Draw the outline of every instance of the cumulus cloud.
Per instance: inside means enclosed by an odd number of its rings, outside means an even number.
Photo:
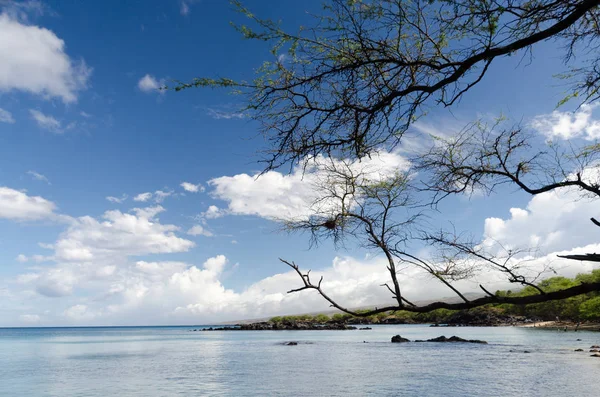
[[[78,93],[87,87],[87,83],[91,74],[91,70],[83,60],[75,61],[68,56],[65,51],[65,42],[48,29],[23,23],[7,12],[0,14],[0,71],[0,91],[7,92],[14,90],[27,92],[47,98],[59,98],[65,103],[76,102]]]
[[[212,237],[213,233],[205,229],[201,226],[199,225],[195,225],[187,231],[187,234],[190,235],[196,236],[201,235],[207,237]]]
[[[324,163],[328,161],[320,158],[305,170],[298,166],[290,175],[274,171],[270,171],[262,175],[239,174],[231,177],[227,176],[216,178],[209,181],[209,185],[213,188],[211,195],[228,203],[227,213],[235,215],[254,215],[270,219],[293,218],[308,216],[311,212],[311,206],[319,196],[317,185],[322,176]],[[351,163],[350,167],[356,171],[360,170],[365,175],[374,180],[385,178],[398,171],[407,169],[408,163],[403,157],[396,153],[382,153],[365,159]],[[203,215],[207,218],[222,216],[222,212],[215,207],[214,211],[210,209]]]
[[[505,247],[510,249],[534,247],[545,253],[561,251],[596,243],[600,230],[590,221],[590,217],[599,217],[597,199],[582,197],[581,192],[570,188],[543,193],[532,197],[525,208],[511,208],[509,212],[510,216],[506,219],[494,217],[485,219],[484,238],[484,244],[492,247],[497,242],[501,242]],[[599,174],[598,170],[588,169],[581,174],[582,179],[588,181],[598,181]]]
[[[15,119],[13,117],[11,113],[1,108],[0,109],[0,122],[9,123],[15,123]]]
[[[223,216],[227,214],[227,211],[220,208],[214,205],[210,205],[207,210],[201,213],[200,217],[203,219],[215,219]]]
[[[166,91],[159,89],[165,85],[165,80],[163,79],[157,80],[153,75],[147,74],[141,78],[138,82],[138,87],[142,92],[147,93],[157,92],[162,94]]]
[[[28,261],[28,260],[27,256],[23,255],[24,254],[19,254],[16,259],[18,262],[23,263]]]
[[[201,185],[203,184],[195,184],[188,182],[182,182],[180,185],[185,191],[193,193],[203,192],[205,190],[204,186]]]
[[[118,259],[136,255],[182,252],[188,251],[194,246],[193,242],[176,236],[175,232],[180,229],[173,225],[164,225],[159,222],[157,215],[165,210],[161,206],[133,209],[133,213],[125,213],[115,210],[105,212],[101,221],[88,216],[76,218],[65,232],[61,236],[54,246],[56,260],[63,261],[93,261],[107,258]]]
[[[23,221],[30,220],[37,220],[51,217],[54,213],[56,206],[54,203],[38,196],[30,196],[25,193],[6,187],[0,187],[0,218]]]
[[[569,139],[574,138],[582,138],[588,140],[594,140],[600,138],[600,121],[593,119],[592,115],[593,111],[598,105],[593,105],[583,104],[580,109],[575,112],[563,112],[556,110],[551,113],[537,116],[530,122],[530,126],[538,132],[549,138]]]

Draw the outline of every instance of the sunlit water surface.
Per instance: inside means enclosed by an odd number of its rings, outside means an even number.
[[[491,328],[432,328],[420,325],[373,326],[373,330],[337,331],[268,331],[190,332],[190,327],[0,329],[0,396],[172,396],[176,395],[263,396],[586,396],[600,396],[600,358],[590,357],[589,346],[600,343],[600,332],[565,332],[507,327]],[[398,333],[412,340],[455,335],[465,338],[488,340],[488,345],[471,344],[415,343],[391,344],[390,337]],[[281,345],[287,341],[299,341],[297,346]],[[586,352],[573,352],[577,348],[583,348]]]

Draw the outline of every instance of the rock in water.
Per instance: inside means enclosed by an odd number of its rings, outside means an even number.
[[[405,338],[403,338],[399,335],[396,335],[392,337],[391,340],[392,343],[399,343],[410,342],[410,340]]]
[[[445,336],[441,336],[439,337],[427,340],[427,342],[459,342],[470,343],[487,344],[487,342],[482,340],[468,340],[455,336],[449,337],[451,338],[446,338]]]

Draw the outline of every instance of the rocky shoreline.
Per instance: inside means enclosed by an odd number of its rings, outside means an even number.
[[[506,326],[533,327],[566,331],[600,331],[600,323],[580,323],[565,321],[543,321],[520,316],[499,315],[494,313],[476,312],[465,312],[454,313],[443,323],[408,321],[404,319],[388,318],[378,322],[372,322],[365,318],[357,317],[345,319],[344,321],[333,321],[321,322],[305,320],[263,321],[244,324],[240,324],[194,329],[190,331],[274,331],[297,330],[308,330],[312,331],[323,330],[370,330],[369,325],[386,324],[428,324],[432,327],[491,327]],[[365,325],[359,329],[357,325]]]
[[[313,323],[305,322],[283,323],[261,322],[257,322],[257,323],[243,324],[232,326],[216,327],[212,327],[201,329],[195,329],[192,331],[270,331],[293,330],[356,330],[357,327],[344,324],[345,323]]]

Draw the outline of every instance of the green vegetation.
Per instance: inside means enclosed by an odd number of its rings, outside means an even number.
[[[562,320],[583,321],[600,321],[600,293],[593,292],[562,300],[526,305],[494,304],[468,310],[461,312],[477,316],[493,315],[498,316],[523,316],[538,320],[555,320],[557,317]],[[287,322],[306,322],[315,323],[340,322],[387,323],[446,323],[460,311],[439,309],[425,313],[416,313],[404,311],[386,312],[364,317],[355,317],[348,314],[338,313],[334,314],[330,317],[324,314],[273,317],[269,321],[274,323]],[[600,282],[600,268],[589,273],[579,274],[575,278],[553,277],[541,281],[537,285],[548,292],[556,291],[585,283]],[[540,293],[534,288],[529,286],[517,292],[509,290],[496,292],[496,296],[526,296]]]

